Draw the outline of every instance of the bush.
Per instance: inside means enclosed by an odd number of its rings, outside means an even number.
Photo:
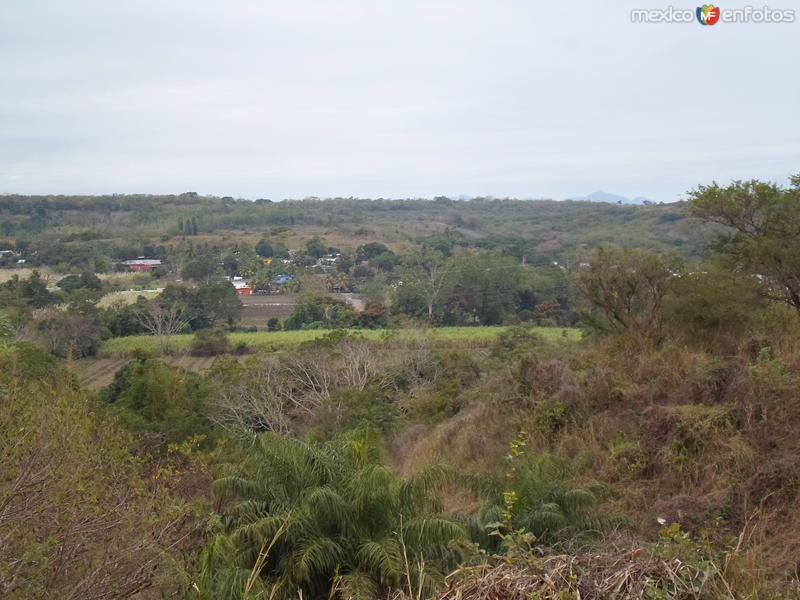
[[[220,329],[205,329],[196,332],[193,337],[190,346],[190,354],[194,356],[215,356],[230,353],[231,349],[231,343],[226,333]]]
[[[70,354],[78,358],[95,355],[102,341],[102,333],[100,325],[96,319],[72,312],[53,311],[49,312],[36,323],[35,339],[56,356],[66,357]]]
[[[155,467],[133,453],[134,439],[88,395],[73,388],[52,357],[28,346],[0,348],[0,496],[4,510],[0,511],[0,597],[11,599],[74,598],[133,598],[163,581],[176,581],[170,572],[175,562],[173,551],[180,544],[187,549],[186,538],[194,527],[190,516],[191,504],[170,496],[165,469],[155,476]],[[52,366],[47,373],[39,373],[48,363]]]
[[[208,394],[206,382],[199,376],[184,370],[170,367],[158,359],[143,359],[129,362],[117,372],[111,385],[103,391],[102,398],[118,410],[123,422],[132,430],[152,433],[154,445],[163,448],[168,444],[183,442],[194,436],[205,436],[210,433],[210,425],[205,416],[205,405]]]
[[[198,585],[203,597],[219,599],[241,598],[244,581],[251,572],[261,575],[248,585],[257,596],[285,598],[323,598],[344,597],[374,598],[387,597],[390,590],[409,589],[430,594],[442,583],[444,576],[461,558],[467,531],[453,519],[444,516],[440,491],[447,478],[445,472],[429,472],[409,480],[401,480],[379,460],[383,452],[378,435],[372,429],[364,428],[321,446],[270,433],[259,434],[227,477],[216,480],[214,489],[224,507],[217,534],[207,546]]]
[[[271,317],[267,322],[267,330],[271,332],[278,331],[282,330],[282,325],[280,320],[276,317]]]
[[[299,299],[290,316],[284,323],[285,330],[302,329],[313,324],[327,328],[345,328],[353,326],[357,320],[357,313],[343,300],[327,296],[304,296]]]

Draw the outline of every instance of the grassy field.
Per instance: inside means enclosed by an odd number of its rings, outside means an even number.
[[[369,339],[382,340],[394,335],[404,339],[427,334],[433,342],[452,343],[463,343],[467,345],[478,345],[493,342],[507,327],[448,327],[427,330],[421,329],[387,330],[350,330]],[[276,350],[293,347],[326,335],[331,330],[317,329],[273,332],[238,332],[230,334],[231,343],[235,345],[244,342],[249,348]],[[151,336],[130,336],[110,339],[103,343],[98,355],[103,358],[127,356],[137,349],[156,353],[158,349],[157,339]],[[531,330],[549,341],[563,340],[574,341],[580,339],[580,330],[572,328],[535,327]],[[170,342],[170,351],[179,353],[187,352],[193,335],[184,334],[174,336]]]

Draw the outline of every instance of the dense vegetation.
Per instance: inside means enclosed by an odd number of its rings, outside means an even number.
[[[31,261],[44,260],[43,242],[93,248],[95,264],[65,261],[57,287],[31,272],[0,285],[0,595],[12,598],[123,598],[139,593],[178,598],[522,598],[796,598],[800,592],[796,561],[800,531],[800,478],[795,431],[800,420],[800,177],[787,188],[754,181],[699,187],[686,206],[627,207],[486,200],[375,201],[356,214],[363,201],[244,202],[196,197],[3,198],[4,231],[27,240]],[[253,332],[237,331],[240,303],[224,274],[264,281],[267,288],[282,271],[298,297],[291,315]],[[140,275],[142,286],[163,283],[153,297],[105,307],[99,300],[118,284],[96,265],[141,254],[163,258],[164,272]],[[125,357],[110,386],[91,392],[77,384],[79,363],[99,351]],[[171,366],[164,359],[178,352],[217,357],[202,375]],[[600,244],[623,229],[631,231],[630,246]],[[362,309],[343,300],[343,288],[360,293]],[[103,230],[102,240],[68,229]]]

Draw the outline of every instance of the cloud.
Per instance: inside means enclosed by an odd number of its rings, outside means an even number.
[[[121,3],[78,0],[69,3],[34,0],[6,5],[0,27],[0,81],[0,192],[71,193],[196,191],[246,197],[288,197],[348,195],[396,197],[462,193],[561,198],[599,189],[668,200],[700,182],[755,177],[783,180],[800,165],[800,82],[790,75],[800,58],[797,24],[717,26],[631,24],[629,2],[549,4],[504,0],[497,2],[409,0],[405,2],[209,0]]]

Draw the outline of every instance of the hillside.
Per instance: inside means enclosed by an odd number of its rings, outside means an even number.
[[[800,593],[796,560],[800,545],[800,472],[796,431],[800,417],[800,177],[786,188],[756,181],[699,187],[687,206],[628,206],[578,202],[321,200],[274,203],[191,197],[4,199],[16,234],[0,290],[0,468],[7,476],[0,481],[0,596],[15,598],[75,597],[126,598],[140,595],[206,600],[326,598],[377,600],[624,599],[682,600],[795,599]],[[141,252],[150,262],[124,262]]]
[[[198,227],[194,242],[211,243],[246,241],[253,243],[270,231],[293,249],[315,235],[323,236],[329,244],[339,247],[355,247],[369,241],[380,241],[396,249],[439,236],[446,236],[461,245],[500,249],[533,260],[568,259],[579,249],[623,241],[629,246],[676,252],[684,257],[697,258],[710,235],[706,229],[688,221],[681,204],[646,206],[623,206],[589,202],[492,199],[452,200],[444,198],[432,200],[406,200],[312,199],[277,202],[236,200],[183,194],[178,196],[32,197],[9,195],[0,197],[0,245],[13,246],[15,239],[49,247],[34,262],[54,261],[59,247],[67,253],[79,253],[89,245],[108,257],[140,254],[144,246],[170,246],[182,242],[180,224],[194,219]]]

